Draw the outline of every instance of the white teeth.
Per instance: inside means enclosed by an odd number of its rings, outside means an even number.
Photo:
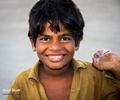
[[[48,56],[50,61],[61,61],[63,58],[63,56],[61,55],[57,56]]]

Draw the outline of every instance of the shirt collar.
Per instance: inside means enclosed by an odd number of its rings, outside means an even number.
[[[33,65],[31,69],[29,74],[28,79],[32,79],[37,81],[38,83],[39,81],[39,69],[40,71],[39,67],[42,66],[42,62],[40,61],[39,61],[34,65]],[[74,71],[76,71],[80,69],[81,68],[86,68],[87,67],[85,62],[78,60],[73,59],[71,62],[71,64],[73,67]]]
[[[87,68],[87,67],[86,63],[80,60],[76,60],[74,59],[72,60],[72,64],[74,71],[80,70],[78,69],[82,68]]]
[[[39,74],[38,76],[39,72],[39,67],[41,64],[41,62],[39,60],[35,65],[34,64],[30,70],[29,74],[28,79],[32,79],[37,81],[38,83],[39,81]]]

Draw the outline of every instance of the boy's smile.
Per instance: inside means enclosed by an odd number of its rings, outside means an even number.
[[[32,45],[35,50],[36,51],[39,58],[42,63],[43,63],[44,69],[51,71],[56,71],[65,69],[69,67],[69,64],[72,59],[74,55],[75,45],[75,43],[72,36],[70,31],[63,27],[63,25],[60,25],[60,32],[55,32],[51,31],[50,26],[50,25],[48,22],[45,26],[45,30],[38,36],[35,44],[35,46],[33,42],[32,41]]]
[[[65,55],[61,55],[59,54],[57,55],[48,55],[49,60],[52,62],[59,62],[63,60],[64,56]]]

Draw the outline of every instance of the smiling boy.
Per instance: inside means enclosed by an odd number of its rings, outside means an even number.
[[[120,81],[117,79],[108,74],[102,72],[93,67],[91,63],[84,62],[73,59],[75,51],[78,50],[81,39],[82,41],[83,35],[84,21],[82,16],[79,10],[75,4],[70,0],[39,0],[34,6],[31,10],[30,12],[29,19],[29,31],[28,35],[33,49],[37,54],[39,59],[39,61],[29,69],[28,70],[21,73],[16,79],[13,84],[11,88],[15,90],[17,89],[21,90],[18,93],[11,91],[9,95],[8,96],[8,100],[118,100],[120,96],[119,97],[120,89]],[[106,77],[107,74],[110,77]]]

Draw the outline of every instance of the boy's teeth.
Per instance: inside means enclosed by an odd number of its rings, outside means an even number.
[[[57,56],[48,56],[51,61],[61,61],[63,58],[63,56],[61,55]]]

